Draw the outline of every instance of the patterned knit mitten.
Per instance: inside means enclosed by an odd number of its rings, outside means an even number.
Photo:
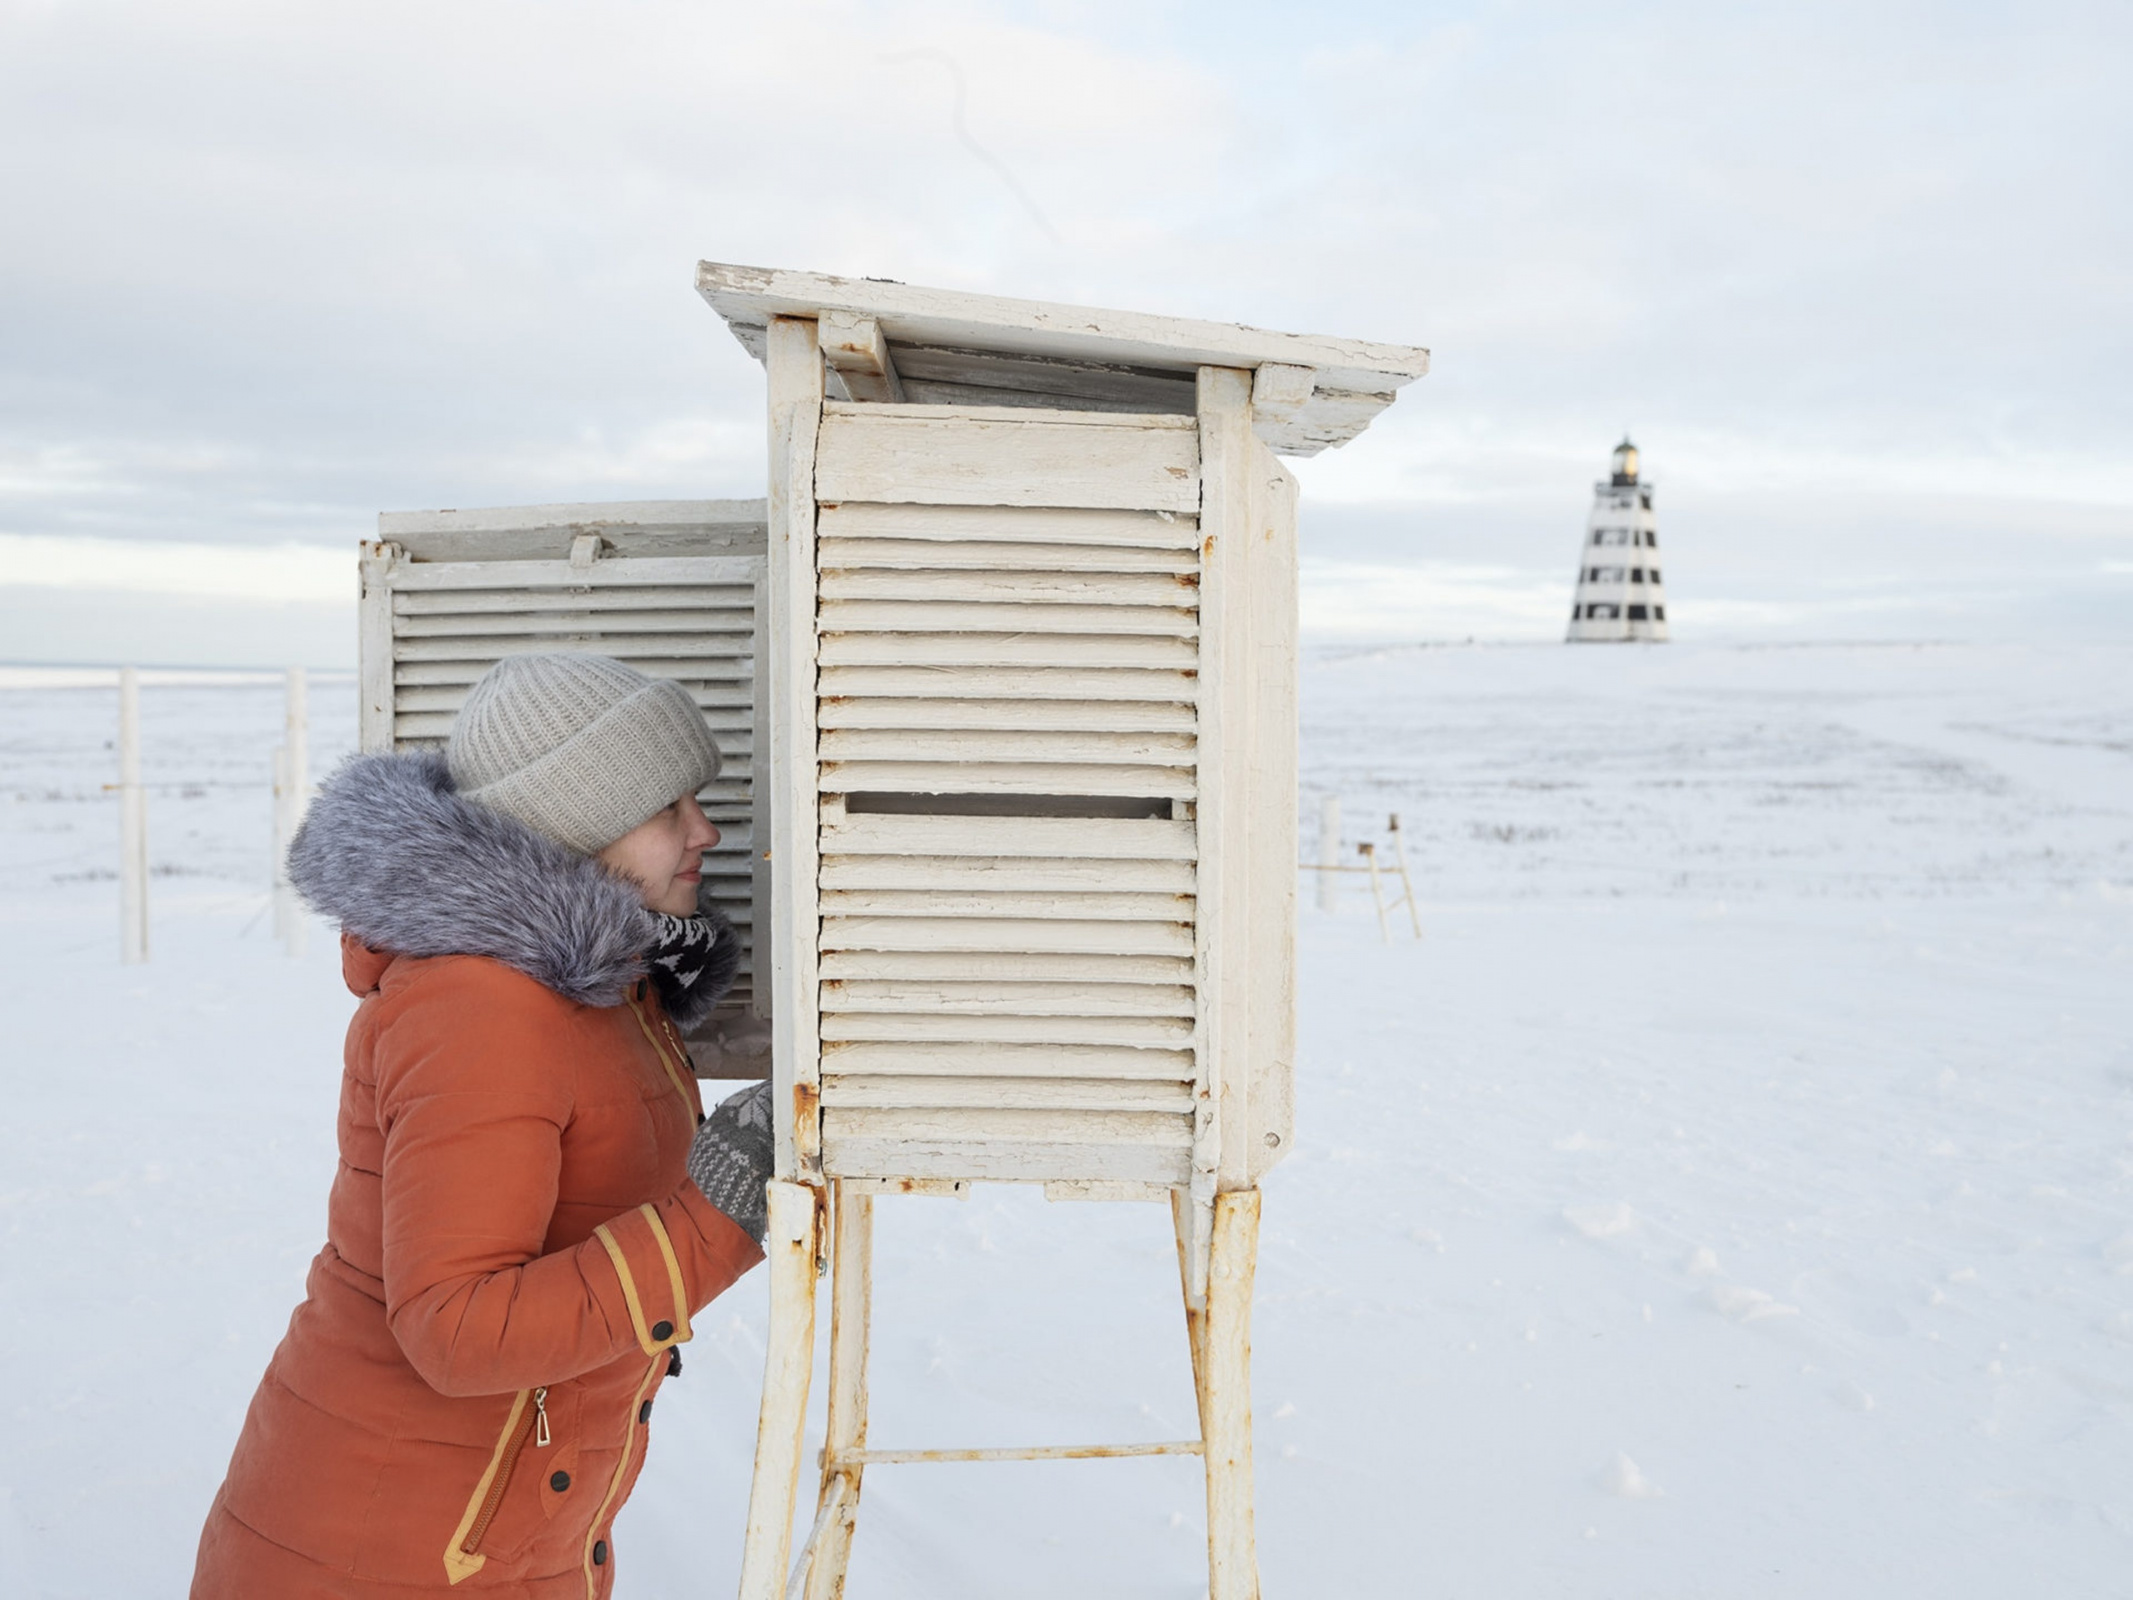
[[[762,1247],[767,1231],[766,1183],[773,1173],[773,1132],[770,1082],[766,1080],[741,1090],[719,1104],[699,1126],[687,1163],[689,1175],[709,1202],[747,1232]]]

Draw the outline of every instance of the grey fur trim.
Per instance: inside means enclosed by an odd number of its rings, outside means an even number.
[[[289,880],[312,906],[369,947],[412,956],[468,954],[497,959],[575,1003],[614,1006],[644,974],[644,954],[653,939],[653,922],[633,884],[515,820],[459,795],[441,754],[352,756],[325,783],[290,848]]]

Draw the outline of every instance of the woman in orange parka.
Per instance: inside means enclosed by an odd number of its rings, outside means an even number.
[[[706,1119],[679,1032],[719,999],[739,961],[733,928],[699,899],[701,853],[719,838],[693,797],[718,771],[718,750],[686,690],[599,656],[508,657],[470,691],[443,755],[358,756],[319,795],[291,851],[291,877],[316,908],[342,923],[344,974],[360,1002],[348,1036],[326,1245],[254,1399],[202,1535],[193,1600],[402,1600],[448,1592],[600,1600],[614,1583],[613,1522],[641,1467],[658,1388],[679,1370],[693,1315],[759,1259],[770,1151],[767,1085],[741,1092]]]

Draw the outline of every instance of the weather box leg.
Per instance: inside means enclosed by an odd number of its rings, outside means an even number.
[[[1217,1195],[1200,1382],[1205,1449],[1210,1565],[1209,1600],[1258,1600],[1258,1579],[1254,1533],[1249,1324],[1260,1207],[1260,1191],[1251,1188]]]
[[[768,1214],[766,1245],[770,1298],[765,1376],[739,1590],[741,1600],[780,1600],[785,1587],[813,1354],[818,1251],[820,1244],[820,1193],[814,1187],[775,1178],[767,1184]]]
[[[818,1513],[836,1503],[821,1529],[808,1571],[804,1600],[841,1600],[855,1526],[862,1468],[857,1462],[839,1467],[840,1455],[865,1448],[867,1428],[873,1196],[838,1180],[832,1187],[831,1314],[826,1441]]]
[[[1191,1259],[1194,1205],[1189,1190],[1183,1186],[1171,1189],[1171,1197],[1187,1335],[1196,1399],[1200,1407],[1201,1436],[1206,1439],[1204,1365],[1205,1309],[1194,1307],[1191,1280]]]

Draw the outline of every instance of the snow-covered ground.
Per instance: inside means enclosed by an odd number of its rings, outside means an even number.
[[[1256,1328],[1260,1550],[1269,1600],[1350,1592],[1468,1598],[2133,1596],[2133,650],[2065,647],[1675,647],[1477,648],[1319,654],[1306,670],[1305,813],[1337,791],[1355,841],[1401,813],[1420,881],[1426,936],[1384,942],[1355,878],[1338,912],[1305,911],[1297,1153],[1269,1179]],[[152,963],[117,965],[109,690],[0,686],[0,1511],[0,1595],[131,1598],[182,1592],[199,1518],[321,1231],[345,995],[327,936],[294,961],[273,943],[264,886],[278,686],[264,682],[146,689],[155,921]],[[1167,1216],[1155,1206],[1075,1206],[984,1188],[972,1200],[882,1203],[873,1437],[880,1446],[1177,1437],[1193,1426]],[[871,1596],[1192,1596],[1204,1589],[1200,1480],[1191,1461],[881,1468],[869,1476],[850,1592]],[[624,1595],[731,1593],[761,1362],[762,1292],[753,1280],[704,1317],[617,1543]],[[313,689],[321,754],[351,742],[346,681]]]

